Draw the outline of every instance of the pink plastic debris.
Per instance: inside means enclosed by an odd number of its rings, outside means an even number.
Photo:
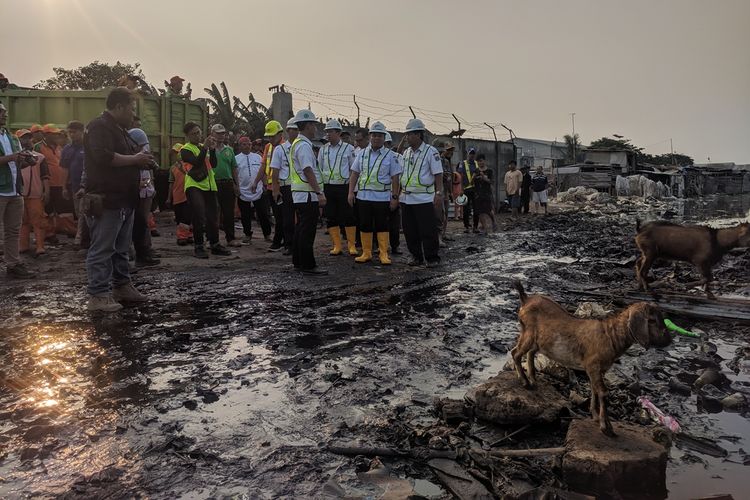
[[[654,421],[661,424],[674,433],[679,433],[681,430],[679,423],[676,419],[664,413],[657,407],[646,397],[641,396],[636,399],[648,413]]]

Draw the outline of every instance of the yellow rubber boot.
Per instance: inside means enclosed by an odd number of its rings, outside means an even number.
[[[330,255],[340,255],[342,252],[341,243],[342,245],[340,229],[337,225],[336,227],[332,227],[328,228],[329,234],[333,243],[333,248],[330,252]]]
[[[346,226],[345,231],[347,242],[349,254],[353,256],[357,256],[356,241],[356,226]]]
[[[353,259],[358,263],[362,263],[369,262],[372,258],[372,251],[373,233],[368,233],[362,232],[360,233],[362,244],[362,255]]]
[[[392,263],[390,259],[388,254],[389,242],[390,236],[388,232],[377,232],[377,238],[379,250],[379,258],[382,265],[389,265]]]

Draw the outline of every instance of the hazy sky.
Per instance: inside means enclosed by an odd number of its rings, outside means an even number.
[[[245,99],[249,91],[263,103],[270,103],[269,86],[281,83],[330,95],[355,93],[365,98],[454,114],[472,123],[468,135],[487,136],[480,123],[506,123],[518,136],[558,140],[571,131],[571,113],[575,111],[575,126],[584,143],[611,134],[625,135],[652,153],[668,152],[671,137],[676,150],[693,156],[697,162],[718,161],[750,162],[750,0],[695,1],[691,0],[401,1],[224,1],[0,0],[2,56],[0,70],[15,83],[28,86],[52,75],[52,66],[76,67],[96,60],[138,62],[153,85],[177,73],[191,82],[196,96],[212,82],[226,81],[231,93]],[[392,115],[383,120],[391,129],[402,129],[410,113],[402,107],[361,100],[371,106],[363,116]],[[355,114],[347,96],[323,97],[313,94],[312,109],[322,115]],[[452,126],[450,115],[431,113],[430,130],[441,133]],[[295,108],[307,106],[309,99],[296,94]]]

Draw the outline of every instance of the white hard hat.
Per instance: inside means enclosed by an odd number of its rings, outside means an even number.
[[[339,121],[335,119],[332,119],[327,122],[325,127],[324,130],[339,130],[339,131],[343,130],[341,125]]]
[[[413,118],[407,123],[405,132],[409,133],[407,132],[426,131],[424,124],[421,120],[417,118]]]
[[[372,133],[387,134],[387,131],[385,127],[381,122],[377,121],[376,120],[369,128],[369,133]]]
[[[461,194],[455,199],[455,203],[459,205],[460,206],[464,206],[468,203],[468,199],[466,195],[465,194]]]
[[[295,122],[295,118],[290,118],[287,123],[286,126],[287,129],[298,129],[298,128]]]
[[[297,124],[305,122],[316,122],[317,120],[314,114],[311,110],[305,109],[298,111],[294,118],[294,123]]]
[[[390,133],[388,132],[386,132],[385,135],[385,142],[392,142],[392,137]]]

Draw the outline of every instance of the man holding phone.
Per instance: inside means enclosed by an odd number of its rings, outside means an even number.
[[[143,302],[148,300],[134,288],[131,282],[128,261],[128,253],[133,231],[134,212],[139,202],[140,170],[149,166],[155,159],[150,153],[137,152],[137,147],[126,131],[133,122],[135,111],[135,95],[126,87],[117,87],[110,92],[106,100],[106,110],[88,124],[84,138],[84,147],[87,181],[84,207],[91,236],[91,242],[86,261],[88,280],[88,310],[94,312],[114,312],[122,309],[121,302]]]

